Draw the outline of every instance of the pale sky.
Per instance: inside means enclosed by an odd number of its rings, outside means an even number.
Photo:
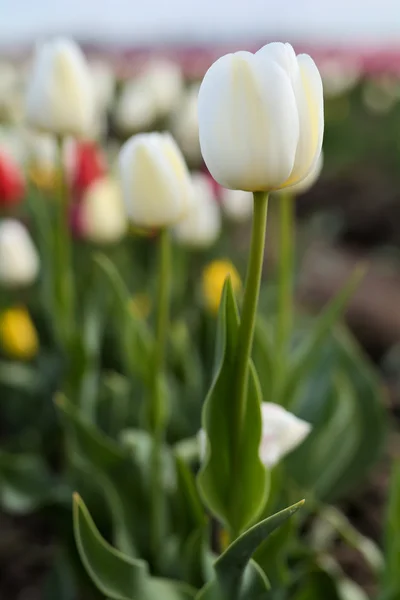
[[[282,38],[352,44],[400,45],[400,0],[0,0],[0,46],[35,41],[45,36],[59,33],[74,35],[86,40],[128,44],[132,46],[151,43],[188,42],[214,42],[233,41],[238,38],[257,39],[274,36]]]

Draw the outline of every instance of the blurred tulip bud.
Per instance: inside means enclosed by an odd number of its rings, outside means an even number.
[[[179,243],[188,247],[197,248],[206,248],[212,245],[218,239],[221,229],[221,217],[219,207],[213,192],[213,187],[208,176],[201,173],[197,173],[192,175],[194,198],[189,210],[183,219],[174,227],[174,236]]]
[[[127,230],[127,220],[119,185],[116,181],[110,178],[103,178],[96,181],[91,184],[86,191],[79,206],[80,214],[80,222],[83,236],[90,241],[97,244],[102,244],[115,243],[121,240]]]
[[[355,63],[351,63],[346,56],[346,60],[335,58],[331,58],[323,62],[320,67],[324,90],[324,96],[327,98],[334,98],[345,94],[355,87],[361,76],[361,70],[359,65]]]
[[[25,188],[23,173],[19,166],[13,161],[11,157],[0,151],[0,208],[7,208],[18,204],[22,199],[24,194]]]
[[[119,159],[120,175],[124,200],[128,216],[132,223],[140,227],[155,228],[174,225],[180,221],[188,211],[193,200],[193,188],[189,172],[182,155],[175,141],[170,134],[166,133],[137,134],[129,139],[122,147]]]
[[[24,113],[23,90],[21,73],[15,65],[7,61],[0,61],[0,121],[11,123],[20,123],[23,119]]]
[[[249,191],[270,191],[294,185],[304,179],[314,167],[321,151],[324,126],[322,81],[319,72],[313,60],[307,55],[297,55],[289,44],[273,43],[265,46],[256,53],[240,52],[224,56],[215,62],[206,73],[199,91],[199,121],[200,143],[204,160],[213,177],[224,187]]]
[[[205,305],[208,310],[215,315],[218,313],[221,298],[225,281],[229,276],[231,280],[233,290],[236,294],[240,293],[242,287],[242,283],[239,275],[234,265],[229,260],[217,260],[210,263],[204,268],[202,276],[202,293]]]
[[[89,131],[94,119],[94,97],[90,72],[84,57],[80,49],[71,39],[58,39],[45,43],[39,47],[36,53],[32,72],[28,85],[26,105],[27,124],[37,129],[50,132],[59,135],[68,135],[79,136],[84,135]]]
[[[107,111],[111,106],[114,98],[116,83],[115,75],[111,66],[103,60],[95,60],[89,64],[90,74],[91,74],[94,98],[96,109],[101,112]]]
[[[27,286],[33,283],[38,274],[39,268],[39,258],[35,247],[25,227],[18,221],[14,219],[5,219],[0,222],[0,285],[10,288],[22,286]]]
[[[25,308],[21,307],[15,307],[7,310],[0,314],[0,343],[4,354],[13,359],[22,360],[30,360],[36,356],[39,348],[39,342],[37,333],[29,314]]]
[[[319,178],[322,171],[323,165],[323,153],[321,152],[320,156],[312,171],[307,175],[307,177],[297,184],[277,193],[280,194],[285,193],[285,190],[292,195],[295,196],[303,194],[313,187]]]
[[[171,130],[179,145],[183,153],[189,162],[198,165],[201,161],[201,154],[199,138],[198,111],[198,99],[199,85],[196,84],[191,87],[176,106],[171,119]]]
[[[125,83],[119,98],[116,104],[114,118],[117,128],[125,134],[129,134],[145,130],[151,127],[157,118],[157,108],[156,99],[153,90],[146,83],[141,80],[130,80]]]
[[[151,90],[156,101],[157,116],[162,118],[168,115],[179,101],[183,92],[184,84],[182,72],[180,67],[177,63],[163,59],[154,59],[146,66],[145,71],[139,76],[142,80]]]
[[[292,451],[302,443],[311,431],[311,425],[307,422],[297,417],[277,404],[269,402],[261,402],[262,426],[262,437],[259,449],[259,453],[261,461],[267,468],[271,468],[277,464],[283,457]],[[198,435],[201,459],[205,457],[207,439],[204,430],[200,430]]]
[[[249,192],[238,190],[232,190],[225,188],[220,188],[221,200],[223,209],[227,217],[233,221],[238,222],[243,222],[249,219],[253,213],[253,196],[251,192]]]
[[[59,162],[57,144],[55,136],[44,133],[37,133],[30,132],[26,140],[27,152],[27,162],[29,178],[38,188],[48,191],[54,190],[59,179],[58,176]]]
[[[70,149],[71,153],[69,157],[69,166],[68,170],[71,183],[71,187],[75,195],[79,197],[87,190],[92,183],[106,175],[107,169],[106,159],[102,151],[101,147],[94,142],[90,141],[85,142],[73,140]]]

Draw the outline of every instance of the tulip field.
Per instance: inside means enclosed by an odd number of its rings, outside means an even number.
[[[398,304],[398,191],[400,187],[400,78],[394,68],[366,69],[361,60],[297,53],[290,44],[275,42],[253,50],[210,56],[190,70],[176,58],[155,55],[121,59],[85,53],[71,38],[55,38],[42,43],[30,56],[0,58],[0,600],[400,600],[400,465],[396,399],[400,382]]]

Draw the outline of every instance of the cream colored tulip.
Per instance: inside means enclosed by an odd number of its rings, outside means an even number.
[[[189,211],[186,215],[174,228],[174,236],[179,243],[185,246],[195,248],[206,248],[212,245],[218,239],[221,229],[221,219],[220,210],[214,194],[213,187],[208,177],[201,173],[196,173],[192,175],[192,180],[194,191],[194,200]]]
[[[199,139],[198,110],[198,98],[199,86],[195,83],[187,92],[176,106],[171,119],[171,130],[187,160],[191,163],[198,164],[201,160],[201,153]]]
[[[127,213],[131,221],[138,226],[152,228],[169,226],[174,225],[184,218],[193,201],[193,188],[189,173],[183,157],[175,141],[170,134],[166,133],[137,134],[129,139],[123,146],[120,152],[119,163],[123,196]]]
[[[199,129],[201,150],[208,168],[215,179],[224,187],[249,191],[271,191],[294,185],[303,180],[314,167],[321,151],[324,126],[322,81],[314,61],[307,55],[297,55],[289,44],[273,43],[265,46],[254,54],[245,51],[226,55],[215,62],[206,73],[199,92]]]
[[[152,92],[156,102],[157,112],[157,116],[162,118],[168,115],[179,101],[184,89],[183,75],[180,67],[177,63],[164,59],[153,59],[148,64],[140,77],[144,85],[148,86]]]
[[[221,188],[221,201],[224,212],[229,219],[236,222],[243,222],[249,219],[253,213],[253,196],[250,192],[238,190],[233,190],[225,188]]]
[[[91,184],[84,195],[82,200],[80,218],[81,216],[81,224],[84,236],[87,240],[97,244],[104,244],[115,243],[121,240],[127,231],[127,219],[120,189],[118,182],[111,178],[107,177],[98,180]]]
[[[92,80],[88,66],[80,49],[72,40],[60,38],[43,44],[37,50],[31,75],[28,84],[26,104],[26,116],[28,124],[37,129],[60,135],[83,136],[91,129],[94,119],[94,97]]]
[[[134,79],[125,82],[116,106],[114,116],[116,125],[121,132],[128,133],[138,132],[149,128],[157,120],[157,101],[154,93],[151,87],[141,79]]]
[[[39,268],[39,257],[35,247],[29,234],[25,227],[18,221],[14,219],[5,219],[0,222],[0,285],[7,288],[13,288],[31,285],[35,280],[38,274]]]

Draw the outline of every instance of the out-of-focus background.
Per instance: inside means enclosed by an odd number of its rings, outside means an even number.
[[[296,200],[298,256],[297,296],[299,305],[319,309],[337,292],[359,261],[367,261],[368,271],[347,312],[348,323],[381,374],[387,393],[387,409],[394,431],[400,414],[400,3],[396,0],[204,0],[200,2],[148,0],[141,2],[122,0],[50,2],[43,0],[0,0],[0,154],[9,156],[46,194],[51,187],[55,153],[51,140],[33,137],[24,124],[24,91],[34,44],[55,35],[70,35],[81,44],[90,62],[98,99],[98,117],[92,133],[93,144],[101,145],[112,165],[121,142],[134,132],[168,128],[173,132],[192,170],[204,170],[197,140],[196,100],[198,85],[208,66],[221,54],[239,49],[253,50],[271,41],[289,41],[298,52],[310,52],[320,69],[324,83],[326,120],[323,171],[314,187]],[[38,600],[44,596],[57,540],[48,518],[4,514],[0,516],[0,600]],[[360,531],[378,542],[382,533],[382,513],[388,485],[388,458],[398,453],[397,441],[389,437],[384,459],[343,506]],[[358,555],[344,552],[338,557],[344,570],[372,594],[374,588]],[[7,424],[19,421],[7,408],[6,426],[0,425],[0,434],[7,444],[10,437]],[[233,228],[229,235],[246,237],[246,227]],[[0,405],[9,397],[1,382]],[[269,257],[273,264],[274,252],[270,247]],[[275,235],[271,224],[271,247]]]

